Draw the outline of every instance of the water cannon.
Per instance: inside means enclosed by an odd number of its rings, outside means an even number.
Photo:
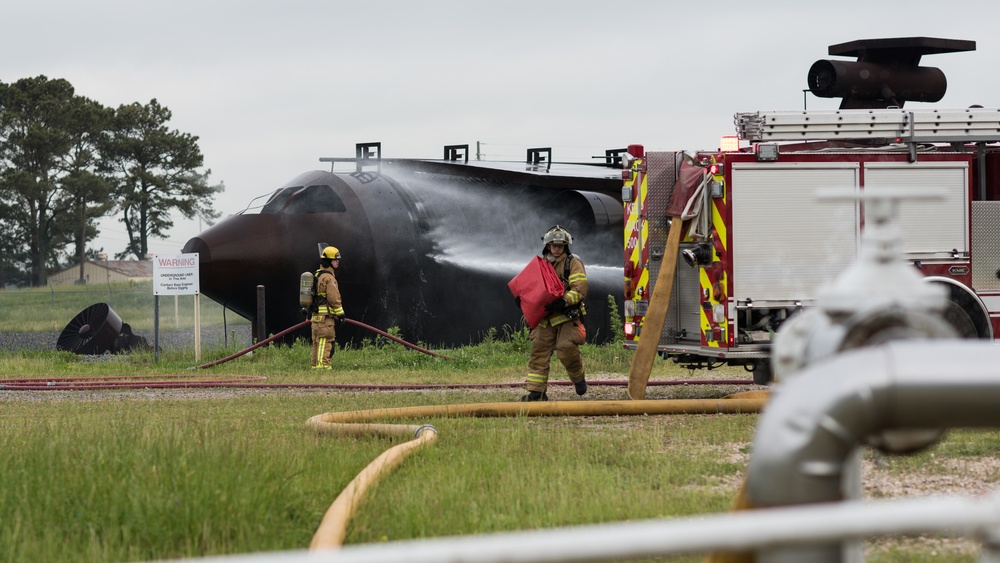
[[[939,68],[919,66],[922,55],[971,51],[977,49],[974,41],[919,37],[858,40],[830,46],[827,53],[832,56],[856,56],[858,61],[818,60],[809,69],[807,79],[810,92],[817,97],[842,98],[840,109],[883,109],[893,107],[902,108],[906,101],[923,102],[936,102],[942,99],[947,89],[947,83],[944,73]]]

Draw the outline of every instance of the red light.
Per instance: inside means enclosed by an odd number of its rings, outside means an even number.
[[[634,264],[631,260],[627,260],[624,265],[624,278],[632,278],[634,273]]]

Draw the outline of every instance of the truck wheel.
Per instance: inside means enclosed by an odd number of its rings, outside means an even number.
[[[770,362],[769,360],[762,360],[754,363],[754,368],[750,371],[753,375],[753,383],[756,385],[769,385],[773,378],[773,374]]]
[[[956,331],[961,338],[970,338],[974,339],[980,337],[976,327],[975,323],[967,311],[954,301],[949,300],[948,307],[944,313],[944,318]]]
[[[989,314],[981,300],[977,298],[973,292],[966,287],[953,282],[935,281],[931,282],[943,285],[948,289],[948,304],[943,317],[956,331],[961,338],[978,339],[989,339],[993,338],[991,323]]]

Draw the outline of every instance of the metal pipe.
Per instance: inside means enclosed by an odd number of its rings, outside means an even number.
[[[256,285],[256,313],[254,318],[255,336],[257,341],[262,341],[267,337],[266,332],[266,298],[264,285]]]
[[[839,501],[844,498],[843,477],[850,454],[859,446],[871,442],[897,452],[905,448],[908,437],[924,437],[921,447],[927,445],[926,432],[961,427],[1000,427],[1000,358],[994,345],[975,341],[957,340],[948,342],[902,341],[845,353],[805,368],[801,374],[777,387],[767,408],[757,425],[747,479],[747,497],[751,506],[758,508]],[[793,553],[758,555],[759,561],[840,561],[840,546],[833,544]]]
[[[827,505],[815,505],[697,516],[688,518],[662,519],[477,535],[401,541],[346,546],[337,550],[270,552],[203,559],[230,563],[271,562],[391,563],[396,562],[419,563],[457,562],[474,563],[544,563],[601,561],[646,558],[717,551],[736,552],[781,546],[810,544],[847,538],[863,538],[925,533],[948,533],[989,538],[991,530],[1000,525],[1000,496],[994,495],[977,498],[946,496],[870,501],[853,501]]]

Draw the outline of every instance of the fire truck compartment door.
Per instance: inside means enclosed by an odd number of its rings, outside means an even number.
[[[856,195],[859,189],[860,168],[857,163],[790,163],[734,163],[732,169],[731,209],[732,215],[731,233],[733,268],[733,296],[739,303],[751,298],[755,305],[766,305],[767,301],[812,301],[819,287],[829,282],[855,261],[859,246],[859,203],[853,200],[841,201],[818,200],[817,192]]]
[[[914,194],[931,190],[944,194],[942,198],[905,200],[898,206],[896,220],[903,234],[903,250],[906,258],[912,260],[946,260],[951,258],[954,249],[965,254],[969,249],[969,170],[967,161],[924,162],[920,161],[913,163],[865,163],[864,168],[864,191],[877,194],[880,190],[893,191],[904,189]]]

